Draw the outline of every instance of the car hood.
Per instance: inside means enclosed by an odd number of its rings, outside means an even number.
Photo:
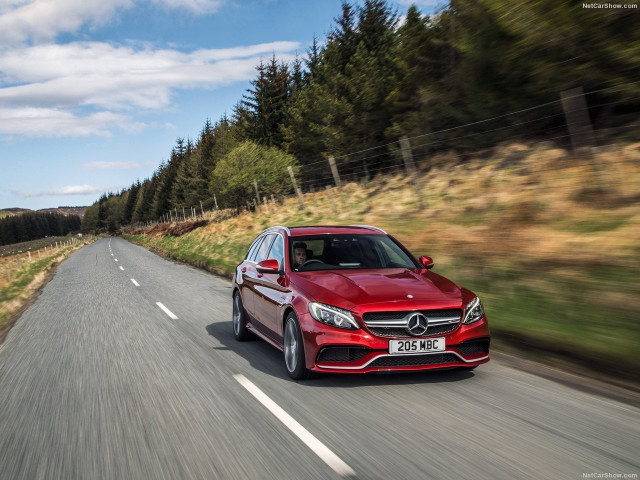
[[[389,308],[389,303],[395,303],[394,308],[409,309],[419,309],[460,308],[462,304],[462,292],[460,287],[447,279],[430,271],[405,269],[381,269],[373,270],[316,271],[299,273],[294,281],[316,301],[333,305],[350,310],[359,310],[362,306],[366,310],[371,310],[377,305],[384,309]]]

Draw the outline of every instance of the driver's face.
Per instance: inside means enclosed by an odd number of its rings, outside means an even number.
[[[307,259],[306,250],[302,248],[296,248],[294,251],[294,259],[296,264],[300,264],[304,263]]]

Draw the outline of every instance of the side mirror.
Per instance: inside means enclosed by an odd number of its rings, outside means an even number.
[[[434,264],[434,262],[432,258],[427,256],[420,256],[420,258],[419,259],[424,268],[429,269],[433,268]]]
[[[256,265],[256,270],[260,273],[280,273],[279,262],[274,259],[268,259],[260,262]]]

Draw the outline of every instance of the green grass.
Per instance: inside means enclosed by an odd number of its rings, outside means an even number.
[[[594,217],[577,219],[564,219],[551,223],[550,227],[559,231],[567,231],[582,234],[589,234],[610,231],[614,231],[628,223],[628,217],[624,215],[602,215],[598,217]]]
[[[597,361],[599,369],[611,371],[618,375],[637,379],[640,368],[640,356],[636,353],[640,342],[640,324],[634,300],[640,299],[640,284],[637,273],[632,269],[593,266],[586,268],[575,266],[568,276],[566,267],[562,276],[553,271],[526,273],[526,269],[475,266],[443,265],[436,264],[436,271],[470,288],[483,300],[493,336],[507,342],[520,342],[538,350],[542,356],[546,352],[556,355],[568,356],[586,366]],[[625,294],[620,301],[607,301],[611,296]]]

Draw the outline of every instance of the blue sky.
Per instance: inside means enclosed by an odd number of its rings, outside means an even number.
[[[207,118],[214,122],[231,111],[255,77],[257,63],[275,56],[288,63],[297,55],[304,56],[315,35],[321,43],[341,10],[341,0],[0,0],[0,208],[18,207],[36,209],[64,206],[92,205],[103,192],[118,191],[151,175],[161,161],[167,159],[178,137],[196,137]],[[436,0],[415,1],[424,13],[432,13]],[[388,4],[404,15],[411,1],[399,0]]]

